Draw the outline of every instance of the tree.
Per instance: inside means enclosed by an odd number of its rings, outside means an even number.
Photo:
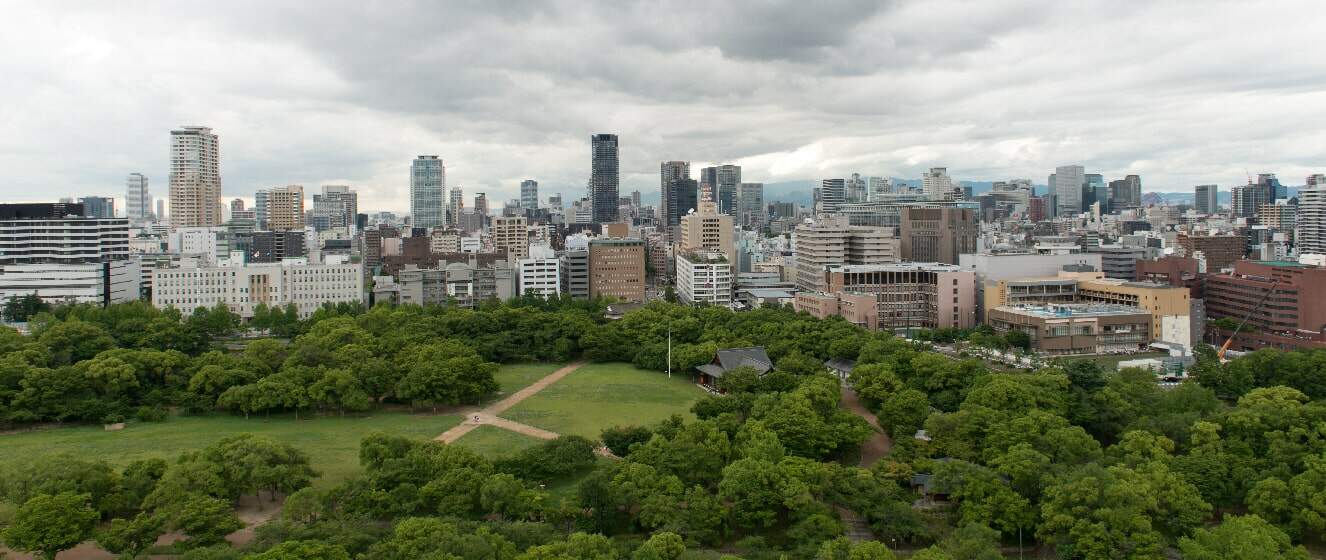
[[[723,468],[723,478],[719,485],[719,497],[731,504],[733,516],[738,525],[749,528],[766,528],[772,526],[790,509],[796,507],[809,499],[805,484],[790,475],[778,465],[758,459],[740,459]]]
[[[103,328],[96,324],[77,320],[69,320],[56,323],[42,331],[38,340],[52,352],[52,363],[59,365],[71,364],[92,358],[101,352],[115,347],[115,341]]]
[[[891,437],[898,438],[910,437],[923,426],[926,419],[930,413],[930,402],[924,393],[913,389],[905,389],[889,395],[882,403],[878,411],[878,419],[883,427],[888,431]]]
[[[258,495],[262,490],[267,490],[273,499],[278,492],[288,494],[307,486],[317,474],[309,465],[308,456],[294,447],[267,437],[247,433],[221,439],[203,451],[203,457],[221,468],[221,475],[230,497],[236,497],[246,494]]]
[[[35,293],[31,293],[21,296],[10,296],[5,302],[3,309],[3,316],[6,321],[13,322],[26,322],[39,313],[51,311],[51,306]]]
[[[312,541],[286,541],[264,552],[247,556],[247,560],[350,560],[350,556],[342,546]]]
[[[36,496],[23,503],[14,515],[14,522],[0,533],[0,537],[10,548],[39,554],[50,560],[54,560],[59,552],[74,547],[91,536],[99,515],[90,505],[91,495],[65,492],[53,495],[44,494]]]
[[[819,560],[894,560],[895,555],[881,543],[876,541],[853,542],[847,537],[840,537],[823,543],[814,559]]]
[[[570,535],[566,540],[533,547],[516,557],[516,560],[614,560],[618,557],[616,551],[611,542],[605,536],[596,534],[592,535],[578,532]]]
[[[136,558],[139,553],[153,545],[161,533],[162,523],[157,517],[146,513],[141,513],[130,520],[119,518],[115,519],[104,529],[97,532],[96,537],[97,544],[103,549],[114,554],[119,554],[126,558]]]
[[[1221,524],[1210,529],[1200,528],[1194,531],[1192,536],[1180,539],[1178,546],[1185,560],[1306,560],[1310,557],[1303,547],[1293,545],[1288,535],[1256,515],[1225,517]]]
[[[162,520],[169,530],[178,530],[190,537],[188,542],[191,547],[204,546],[221,542],[225,536],[244,526],[236,516],[229,502],[221,499],[193,494],[188,496]]]
[[[655,534],[637,549],[632,556],[632,560],[679,560],[686,551],[685,544],[680,536],[671,532],[660,532]]]
[[[600,438],[605,446],[615,455],[619,457],[625,457],[629,454],[631,446],[638,443],[642,444],[648,441],[653,435],[652,431],[645,427],[637,426],[615,426],[602,430]]]

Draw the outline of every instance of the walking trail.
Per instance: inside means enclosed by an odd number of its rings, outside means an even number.
[[[555,439],[560,434],[500,417],[499,414],[534,395],[583,366],[585,361],[571,363],[563,367],[487,407],[477,410],[470,409],[461,411],[465,419],[462,423],[437,436],[434,440],[446,443],[452,443],[482,425],[489,425],[541,439]]]
[[[875,432],[867,441],[862,444],[859,466],[869,468],[877,461],[888,453],[891,448],[891,440],[881,427],[876,416],[866,409],[855,392],[844,384],[841,389],[842,393],[841,402],[845,408],[864,419],[874,428]]]

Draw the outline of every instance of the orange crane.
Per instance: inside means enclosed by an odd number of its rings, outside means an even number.
[[[1224,356],[1233,343],[1236,336],[1250,318],[1252,314],[1258,311],[1273,292],[1274,288],[1278,285],[1279,279],[1273,281],[1253,308],[1245,315],[1226,341],[1222,345],[1217,353],[1218,360],[1222,363],[1228,362]]]

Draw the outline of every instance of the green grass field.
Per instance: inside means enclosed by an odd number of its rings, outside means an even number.
[[[455,442],[455,445],[465,446],[490,459],[507,456],[538,444],[543,440],[489,425],[481,425],[463,436]]]
[[[163,423],[132,423],[124,431],[106,432],[99,426],[83,426],[32,431],[0,436],[0,463],[10,459],[43,460],[67,454],[80,458],[104,460],[117,467],[137,459],[157,457],[171,460],[182,452],[203,448],[224,437],[244,433],[261,434],[295,446],[309,455],[313,467],[323,474],[314,484],[323,486],[337,483],[360,471],[358,451],[360,439],[376,431],[428,440],[461,422],[456,415],[418,415],[402,412],[380,412],[363,416],[301,418],[295,421],[292,415],[273,416],[270,420],[255,416],[247,420],[237,416],[174,417]]]
[[[675,375],[670,379],[660,372],[641,370],[627,364],[591,364],[583,367],[505,412],[502,416],[511,420],[564,434],[578,435],[596,440],[603,428],[625,424],[648,425],[662,420],[673,414],[681,414],[689,420],[691,404],[706,394],[685,375]]]
[[[502,365],[496,374],[495,379],[500,387],[500,398],[511,394],[552,373],[564,365],[562,364],[528,363],[522,364],[510,364]]]

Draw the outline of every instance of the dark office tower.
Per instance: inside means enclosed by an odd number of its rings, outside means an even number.
[[[674,179],[690,179],[690,171],[689,162],[681,161],[666,161],[660,163],[660,207],[662,224],[666,226],[677,222],[669,221],[670,217],[668,213],[670,206],[669,196],[671,191],[670,186]]]
[[[698,207],[698,184],[695,180],[684,177],[673,178],[664,193],[664,197],[661,205],[663,212],[663,225],[672,230],[676,230],[680,223],[680,218]]]
[[[1195,187],[1195,210],[1200,214],[1215,214],[1218,209],[1217,197],[1218,195],[1218,189],[1216,185],[1199,185]]]
[[[713,190],[713,197],[719,206],[719,214],[735,215],[737,211],[737,192],[738,186],[741,182],[741,167],[737,165],[724,164],[718,166],[703,168],[701,174],[700,183],[709,185]]]
[[[607,223],[616,222],[618,218],[619,192],[619,157],[618,136],[611,134],[596,134],[591,137],[592,151],[590,193],[593,223]]]
[[[1265,196],[1269,197],[1270,204],[1275,200],[1287,198],[1287,187],[1282,185],[1274,173],[1263,173],[1258,175],[1257,184],[1263,189]]]
[[[1140,177],[1134,174],[1126,175],[1124,180],[1130,199],[1130,205],[1138,207],[1142,206],[1142,195]]]
[[[1117,211],[1130,206],[1130,195],[1125,181],[1121,179],[1109,181],[1108,187],[1110,206]]]

